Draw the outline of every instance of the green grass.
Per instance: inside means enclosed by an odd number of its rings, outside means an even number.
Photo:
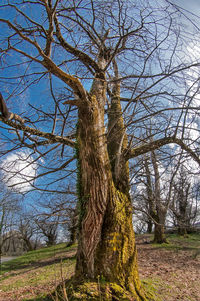
[[[158,278],[156,279],[147,278],[142,280],[142,284],[146,292],[146,294],[148,298],[148,300],[157,301],[163,301],[158,294],[158,289],[161,284],[160,278],[159,280]]]
[[[3,274],[10,271],[22,269],[31,266],[31,265],[40,263],[42,260],[49,259],[53,259],[55,255],[56,256],[72,249],[73,247],[66,248],[66,244],[62,243],[64,244],[60,244],[50,247],[46,247],[38,250],[27,252],[27,253],[12,260],[4,263],[2,265],[2,274]]]
[[[189,234],[186,236],[182,236],[175,234],[169,234],[171,235],[167,235],[167,239],[168,243],[160,244],[153,244],[153,246],[159,248],[163,248],[174,251],[193,251],[194,253],[198,252],[198,251],[200,247],[200,234]]]
[[[55,290],[56,286],[64,279],[68,279],[74,274],[76,246],[66,247],[66,244],[58,244],[58,245],[29,252],[17,258],[2,264],[2,273],[0,277],[0,284],[1,288],[0,295],[0,300],[5,300],[1,295],[4,292],[12,294],[13,300],[28,301],[47,301],[46,297],[50,292]],[[200,234],[191,234],[186,237],[182,237],[174,234],[167,237],[169,244],[151,244],[151,248],[165,249],[173,252],[186,251],[195,255],[200,253]],[[143,284],[147,291],[151,301],[151,297],[156,296],[155,300],[160,301],[160,296],[156,294],[159,287],[162,287],[164,292],[169,290],[161,280],[158,278],[147,279],[143,280]],[[152,240],[153,236],[151,235],[144,235],[145,239]]]
[[[59,283],[64,279],[70,278],[70,276],[74,273],[75,261],[75,256],[76,246],[66,247],[66,244],[58,244],[58,245],[29,252],[17,258],[2,264],[2,272],[0,278],[1,292],[13,292],[13,298],[19,300],[19,295],[21,300],[34,300],[32,301],[46,300],[46,296],[49,292],[54,290]]]

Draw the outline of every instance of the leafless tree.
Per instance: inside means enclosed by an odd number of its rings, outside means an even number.
[[[199,79],[195,69],[199,67],[199,59],[190,55],[187,46],[200,38],[183,30],[180,15],[169,6],[152,1],[106,1],[91,0],[82,1],[20,0],[12,4],[5,0],[0,6],[2,12],[0,20],[2,27],[1,43],[2,81],[5,87],[2,94],[13,118],[8,120],[4,116],[0,117],[3,136],[0,154],[4,156],[10,152],[29,148],[31,159],[26,165],[37,163],[36,172],[27,178],[32,190],[46,191],[73,195],[77,193],[72,189],[75,179],[75,158],[77,162],[77,189],[79,213],[79,240],[75,278],[77,286],[82,280],[96,281],[100,275],[108,283],[116,283],[116,290],[112,288],[113,299],[118,295],[117,284],[127,292],[127,299],[147,300],[139,281],[137,265],[137,255],[132,224],[132,206],[130,194],[129,169],[129,162],[140,156],[171,143],[177,144],[199,164],[199,136],[190,136],[191,130],[198,134],[197,120],[199,116],[199,111],[196,101],[199,90]],[[8,185],[14,187],[18,184],[13,181],[17,171],[9,171]],[[146,127],[151,119],[152,141],[146,133]],[[24,181],[28,181],[22,167],[21,173]],[[2,163],[2,171],[6,174],[6,165]]]
[[[16,224],[15,216],[16,214],[20,209],[19,203],[19,199],[9,191],[7,191],[3,184],[1,184],[0,203],[0,267],[1,265],[1,259],[4,248],[4,246],[7,241],[12,239],[13,235],[13,231]]]
[[[39,233],[38,228],[31,216],[23,212],[19,217],[17,225],[17,229],[19,238],[23,240],[25,244],[26,248],[27,251],[31,251],[36,249],[40,247],[42,245],[41,240],[41,236]]]
[[[58,230],[59,220],[58,216],[56,219],[48,218],[44,218],[38,217],[40,218],[35,218],[35,220],[34,220],[45,239],[47,246],[51,246],[56,244],[58,235]]]
[[[138,161],[140,168],[138,174],[133,183],[138,188],[133,191],[134,207],[137,212],[137,216],[141,223],[146,224],[145,230],[150,233],[152,232],[152,227],[154,224],[154,242],[158,243],[162,243],[166,242],[165,231],[166,222],[168,221],[168,231],[174,231],[178,230],[178,233],[187,234],[187,229],[191,231],[196,220],[199,206],[198,201],[198,188],[199,184],[198,169],[195,164],[183,156],[182,152],[176,153],[177,150],[168,148],[158,153],[154,151],[147,155],[143,156],[143,160]]]
[[[162,179],[160,170],[159,165],[160,167],[161,163],[158,159],[158,155],[155,151],[151,151],[149,156],[145,155],[142,161],[141,171],[137,180],[139,185],[138,186],[138,191],[135,192],[137,193],[132,195],[138,199],[135,209],[142,212],[142,218],[144,218],[148,225],[148,232],[152,233],[151,232],[153,223],[154,225],[154,237],[153,241],[156,243],[166,243],[165,230],[165,223],[168,210],[171,199],[170,197],[171,193],[167,190],[166,184],[163,190],[162,183],[163,179]],[[170,184],[168,188],[170,191]]]
[[[175,180],[173,186],[173,197],[172,202],[170,208],[173,214],[174,220],[174,225],[180,235],[184,235],[193,230],[193,224],[196,219],[197,214],[199,206],[198,205],[198,185],[193,183],[191,174],[188,174],[188,171],[182,166],[178,176]]]
[[[66,195],[60,195],[56,193],[52,194],[46,193],[41,200],[32,205],[33,211],[32,218],[37,220],[38,216],[40,220],[44,220],[46,224],[53,224],[53,219],[58,227],[58,235],[62,241],[68,241],[68,246],[76,243],[78,234],[78,212],[77,197],[68,196],[66,199]]]

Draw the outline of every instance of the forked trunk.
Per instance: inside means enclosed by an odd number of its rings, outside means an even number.
[[[122,192],[116,185],[114,180],[108,153],[104,122],[104,112],[101,102],[102,95],[90,95],[88,104],[79,108],[79,122],[77,132],[77,145],[78,167],[79,171],[78,178],[79,208],[80,212],[79,229],[79,242],[75,278],[78,283],[87,281],[98,283],[101,294],[101,300],[113,300],[113,296],[119,295],[122,297],[114,300],[146,300],[143,293],[138,276],[137,255],[135,240],[132,223],[132,207],[128,189]],[[80,296],[73,299],[71,300],[78,300],[82,298]],[[99,300],[97,297],[90,300]],[[90,297],[85,295],[84,299]]]

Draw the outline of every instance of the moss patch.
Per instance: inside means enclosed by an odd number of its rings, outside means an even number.
[[[67,300],[72,301],[80,301],[80,300],[84,301],[88,300],[93,301],[140,301],[137,296],[135,296],[121,286],[116,283],[107,282],[99,280],[98,282],[86,282],[79,284],[77,284],[71,280],[66,283],[66,288],[63,288],[63,285],[60,285],[55,295],[59,301],[66,300],[67,295]],[[151,297],[150,301],[161,301],[154,299]]]

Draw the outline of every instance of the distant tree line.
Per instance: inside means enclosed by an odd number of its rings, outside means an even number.
[[[55,212],[55,203],[53,207],[53,202],[44,202],[47,204],[43,206],[41,202],[39,206],[36,202],[33,208],[30,207],[29,210],[25,210],[24,204],[22,200],[22,196],[20,194],[7,190],[5,186],[1,183],[0,214],[0,255],[19,255],[25,252],[34,250],[44,246],[52,246],[59,242],[64,241],[70,244],[75,243],[76,239],[76,225],[73,230],[74,219],[76,220],[75,215],[75,209],[72,207],[65,208],[63,211],[62,201],[60,201],[59,205],[56,203],[57,208]],[[62,207],[62,215],[61,212],[61,208],[58,206]],[[47,205],[51,203],[51,207]]]

